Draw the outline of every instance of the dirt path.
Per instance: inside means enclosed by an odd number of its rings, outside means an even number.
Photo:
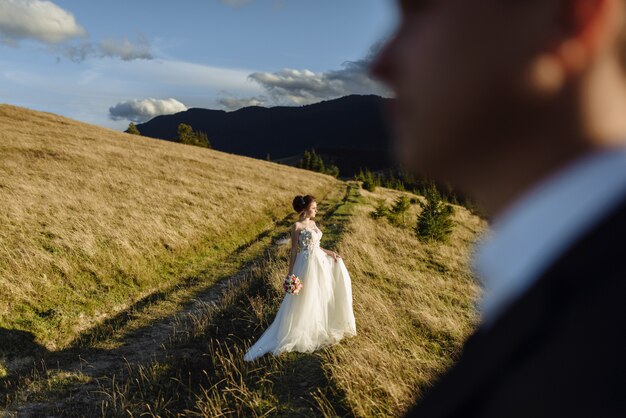
[[[24,369],[11,384],[7,384],[8,390],[4,397],[11,400],[4,411],[0,410],[0,416],[41,417],[74,416],[81,410],[80,405],[93,405],[99,403],[102,397],[101,388],[117,376],[123,376],[129,366],[134,367],[162,359],[166,356],[184,356],[184,347],[177,347],[173,351],[171,342],[176,339],[178,334],[184,334],[198,317],[207,317],[207,311],[216,310],[220,301],[229,294],[247,277],[256,262],[254,258],[242,266],[235,274],[214,280],[207,286],[193,281],[185,286],[195,289],[184,294],[187,299],[176,313],[155,320],[145,321],[139,326],[129,326],[137,314],[126,312],[110,320],[121,328],[132,328],[116,336],[85,337],[85,341],[95,337],[96,343],[83,345],[43,356],[35,366]],[[258,258],[284,244],[283,240],[293,219],[293,215],[288,215],[264,232],[229,256],[229,262],[236,263],[245,256],[245,252],[254,252]],[[341,205],[344,187],[330,192],[324,205],[328,216],[332,216],[333,209]],[[139,314],[148,317],[154,300],[149,300],[137,308]],[[166,299],[168,295],[164,294],[157,298]]]
[[[85,383],[72,388],[65,388],[67,397],[56,399],[54,395],[45,401],[26,402],[6,411],[7,416],[31,417],[71,415],[72,406],[76,404],[93,404],[101,385],[101,378],[123,374],[126,365],[138,365],[153,360],[160,360],[166,355],[177,354],[165,348],[171,338],[175,337],[177,330],[185,329],[197,315],[209,309],[213,309],[230,286],[237,286],[237,282],[244,279],[249,268],[246,267],[235,275],[219,282],[198,295],[190,306],[173,316],[141,328],[128,337],[124,343],[118,348],[113,350],[91,350],[78,354],[76,359],[72,362],[64,364],[58,369],[71,373],[76,373],[92,379]]]

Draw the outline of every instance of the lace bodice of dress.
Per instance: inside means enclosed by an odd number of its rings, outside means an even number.
[[[299,250],[307,254],[315,248],[319,248],[320,244],[320,240],[322,235],[322,231],[315,226],[313,227],[307,227],[301,230],[299,236]]]

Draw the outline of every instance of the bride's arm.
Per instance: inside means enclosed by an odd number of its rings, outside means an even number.
[[[297,255],[298,245],[298,241],[299,231],[297,230],[295,225],[293,225],[291,229],[291,247],[289,265],[288,275],[292,274],[296,256]]]
[[[320,247],[320,249],[328,255],[331,256],[336,259],[337,258],[341,258],[338,254],[332,251]],[[314,226],[319,229],[319,228],[315,222],[314,220],[313,222]]]
[[[326,253],[327,255],[331,256],[336,260],[337,258],[341,258],[341,256],[333,251],[325,249],[320,247],[320,249]]]

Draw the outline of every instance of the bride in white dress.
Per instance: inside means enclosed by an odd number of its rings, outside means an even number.
[[[286,293],[273,322],[243,356],[246,361],[251,361],[269,352],[275,355],[288,351],[311,352],[321,347],[336,343],[344,337],[356,335],[356,326],[352,306],[351,278],[341,257],[334,252],[319,247],[322,232],[313,221],[317,211],[317,204],[313,195],[296,196],[293,202],[294,210],[300,214],[299,219],[291,228],[291,250],[289,268],[289,274],[296,274],[304,285],[298,294]]]

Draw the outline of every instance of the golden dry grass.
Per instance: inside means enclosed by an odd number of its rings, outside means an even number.
[[[253,362],[244,362],[243,357],[248,347],[271,322],[284,295],[280,281],[288,266],[289,244],[269,247],[265,255],[255,260],[246,278],[240,285],[231,288],[217,306],[198,312],[189,326],[179,329],[176,337],[167,348],[168,356],[166,360],[130,368],[122,377],[102,379],[101,393],[105,395],[100,401],[94,400],[93,410],[103,410],[108,415],[119,415],[231,417],[315,417],[320,416],[333,417],[347,413],[339,404],[342,400],[333,392],[332,383],[327,380],[320,361],[321,352],[311,353],[286,353],[278,357],[267,355]],[[334,198],[320,202],[320,215],[326,215],[318,221],[324,231],[323,246],[332,249],[341,235],[355,201],[355,187],[346,190],[351,199]],[[282,225],[273,232],[277,236],[285,236],[289,225]]]
[[[208,257],[219,265],[223,257],[288,213],[293,194],[307,192],[322,196],[345,185],[328,176],[210,150],[122,134],[38,112],[0,105],[0,267],[0,328],[28,330],[50,348],[65,346],[77,333],[150,293],[173,284]],[[474,303],[480,291],[469,270],[470,249],[487,224],[461,207],[455,207],[455,229],[448,244],[421,243],[412,231],[420,205],[411,204],[405,228],[392,225],[385,219],[374,220],[370,215],[380,198],[390,203],[402,193],[380,187],[373,193],[361,189],[349,199],[322,224],[331,248],[339,249],[351,274],[358,335],[314,354],[288,353],[279,357],[267,356],[254,363],[243,362],[243,352],[269,324],[281,300],[280,278],[286,268],[288,247],[275,248],[254,263],[247,285],[232,290],[216,308],[199,315],[193,325],[167,347],[172,356],[164,361],[136,365],[126,373],[102,380],[102,398],[85,407],[122,415],[132,412],[152,416],[335,416],[400,416],[453,360],[477,319]],[[58,391],[61,397],[84,377],[60,372],[42,379],[41,396]],[[287,225],[281,224],[274,233],[285,234]]]
[[[455,206],[455,229],[448,244],[424,244],[416,239],[413,229],[419,206],[414,204],[409,211],[406,228],[392,226],[386,219],[375,220],[370,215],[379,199],[385,199],[389,205],[401,192],[377,187],[375,194],[362,190],[365,204],[357,206],[339,248],[353,279],[353,299],[359,335],[324,353],[326,368],[332,380],[345,395],[345,401],[352,412],[360,417],[401,415],[450,363],[477,321],[474,303],[479,294],[479,288],[472,276],[469,267],[471,247],[486,226],[485,222],[462,207]]]
[[[218,416],[397,417],[403,414],[453,361],[478,319],[474,305],[480,291],[469,270],[471,247],[486,227],[486,223],[462,207],[455,206],[455,229],[447,244],[424,244],[416,238],[412,229],[420,206],[411,205],[405,228],[392,225],[385,219],[373,220],[370,215],[380,198],[390,203],[402,193],[378,187],[375,193],[364,191],[334,218],[348,215],[346,226],[342,231],[338,248],[351,274],[358,335],[314,353],[285,353],[277,357],[267,355],[250,364],[242,359],[246,349],[271,322],[283,297],[279,279],[286,269],[288,247],[281,248],[256,264],[248,285],[234,291],[218,310],[199,318],[189,335],[190,339],[178,344],[187,349],[194,347],[201,353],[208,353],[205,360],[195,360],[200,354],[190,356],[190,360],[182,360],[176,356],[161,364],[152,364],[147,367],[166,371],[151,376],[137,369],[120,386],[104,388],[109,400],[107,406],[112,414],[127,411],[172,417],[181,412],[190,416]],[[157,411],[146,411],[146,407],[157,394],[168,404]],[[183,382],[178,387],[165,382]],[[170,349],[175,353],[178,348],[175,343]]]
[[[309,193],[322,195],[339,183],[331,177],[268,162],[185,145],[129,135],[77,122],[58,116],[0,104],[0,278],[0,328],[25,330],[33,333],[39,343],[53,349],[66,345],[80,332],[145,295],[175,282],[197,257],[219,257],[251,238],[275,219],[286,215],[294,194]]]

